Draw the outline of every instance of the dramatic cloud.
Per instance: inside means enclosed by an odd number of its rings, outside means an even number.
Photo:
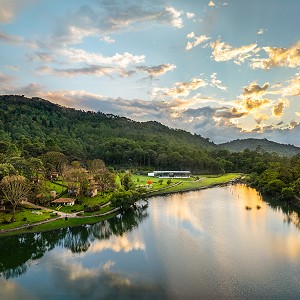
[[[239,111],[239,109],[234,107],[233,107],[229,109],[227,108],[222,108],[217,110],[215,115],[217,118],[221,118],[230,119],[240,118],[247,115],[249,113],[244,111]]]
[[[210,44],[211,48],[213,49],[212,56],[213,59],[218,62],[223,61],[234,60],[234,64],[235,63],[239,65],[245,62],[245,60],[251,58],[253,55],[259,51],[259,48],[257,48],[257,44],[252,44],[244,46],[238,48],[234,48],[228,44],[225,43],[220,41],[221,40],[216,40]]]
[[[254,118],[257,124],[260,124],[264,121],[268,120],[270,117],[268,115],[264,114],[258,114],[260,115],[256,115]]]
[[[288,106],[289,105],[289,101],[286,99],[280,99],[280,100],[277,104],[273,106],[272,111],[273,116],[277,118],[279,118],[283,116],[283,112],[284,108]]]
[[[135,68],[137,69],[147,73],[149,76],[149,78],[151,78],[163,75],[164,74],[169,71],[174,71],[172,70],[176,69],[176,66],[172,64],[161,64],[161,65],[149,67],[145,66],[139,66]]]
[[[258,110],[264,107],[267,107],[271,105],[272,103],[272,101],[268,99],[259,99],[245,98],[242,102],[241,100],[241,105],[249,112],[253,111],[254,110]]]
[[[300,41],[294,45],[289,48],[264,47],[262,49],[267,53],[268,57],[269,58],[254,58],[251,64],[252,69],[269,69],[273,67],[282,67],[295,68],[300,66]]]
[[[201,87],[207,86],[207,82],[199,78],[194,78],[189,82],[177,82],[173,88],[155,88],[153,91],[153,96],[158,96],[158,95],[170,97],[185,97],[189,95],[192,91],[196,90]]]
[[[185,48],[186,50],[190,50],[194,47],[200,44],[205,42],[211,38],[205,35],[200,35],[199,37],[195,36],[194,32],[192,32],[190,33],[186,36],[189,39],[194,39],[194,41],[192,42],[188,42]]]
[[[263,85],[264,86],[259,86],[256,82],[252,82],[249,86],[250,87],[244,87],[244,91],[242,95],[246,97],[252,98],[253,97],[259,97],[265,94],[270,85],[268,82]]]

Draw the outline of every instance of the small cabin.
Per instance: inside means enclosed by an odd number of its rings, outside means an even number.
[[[59,198],[57,199],[52,201],[51,203],[58,205],[69,206],[73,206],[75,203],[75,199],[71,198]]]

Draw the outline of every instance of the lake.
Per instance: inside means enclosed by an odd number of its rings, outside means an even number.
[[[217,187],[204,190],[151,198],[147,207],[142,202],[136,211],[97,224],[37,234],[28,234],[0,239],[0,299],[191,299],[300,299],[300,225],[298,213],[286,207],[281,209],[270,203],[265,202],[254,189],[239,184],[234,186]]]

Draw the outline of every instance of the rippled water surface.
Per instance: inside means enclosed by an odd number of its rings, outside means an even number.
[[[161,197],[151,198],[148,207],[141,207],[136,211],[114,219],[93,225],[39,234],[32,234],[0,239],[0,299],[191,299],[300,299],[300,238],[298,213],[286,208],[280,209],[263,201],[256,191],[243,185],[235,185]]]

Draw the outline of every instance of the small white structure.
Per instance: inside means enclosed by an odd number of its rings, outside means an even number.
[[[191,172],[189,171],[155,171],[151,173],[148,173],[148,176],[162,178],[189,178],[191,174]]]

